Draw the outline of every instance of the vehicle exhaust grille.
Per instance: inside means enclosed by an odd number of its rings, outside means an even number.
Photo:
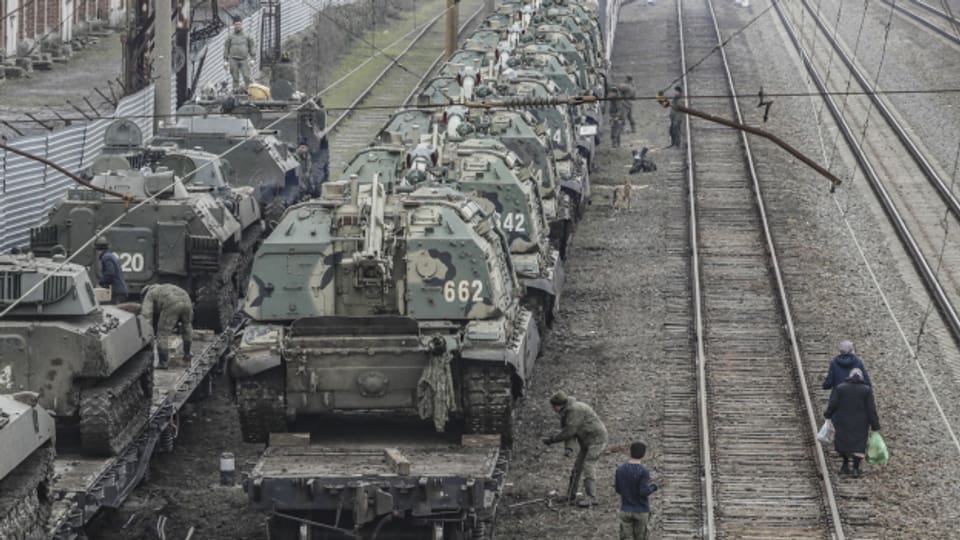
[[[0,272],[0,301],[4,304],[8,304],[18,299],[22,295],[21,273],[4,272]]]

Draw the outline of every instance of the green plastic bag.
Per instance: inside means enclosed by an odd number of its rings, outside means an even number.
[[[884,441],[879,432],[872,432],[868,440],[866,451],[866,461],[871,464],[878,464],[882,465],[887,463],[889,459],[889,453]]]

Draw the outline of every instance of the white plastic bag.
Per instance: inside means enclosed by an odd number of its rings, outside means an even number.
[[[830,419],[825,420],[816,437],[818,441],[824,444],[828,444],[834,442],[835,430],[834,425]]]

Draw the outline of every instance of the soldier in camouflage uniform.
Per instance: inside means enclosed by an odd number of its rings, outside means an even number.
[[[573,455],[572,443],[575,439],[579,447],[579,452],[583,457],[583,468],[582,472],[583,482],[586,499],[579,501],[580,506],[590,506],[596,495],[595,465],[607,443],[607,431],[604,425],[595,412],[589,405],[567,396],[564,392],[559,391],[550,398],[550,404],[560,417],[561,425],[561,431],[553,436],[542,439],[543,444],[549,445],[559,442],[565,442],[565,456],[569,457]]]
[[[611,115],[610,121],[611,125],[610,130],[611,142],[613,147],[616,148],[620,147],[621,141],[621,137],[624,127],[624,123],[623,114],[618,113]]]
[[[143,290],[141,314],[154,325],[159,355],[159,363],[157,367],[161,369],[167,369],[169,362],[168,338],[173,332],[178,322],[180,323],[183,343],[184,360],[187,364],[191,358],[192,327],[193,309],[191,298],[188,293],[179,287],[171,284],[155,284],[147,287]]]
[[[635,133],[635,122],[632,113],[632,100],[636,95],[633,89],[633,80],[632,76],[627,76],[625,84],[619,87],[619,93],[624,99],[619,103],[621,104],[620,108],[626,121],[628,121],[630,125],[630,129],[631,133]]]
[[[233,32],[229,32],[224,42],[224,67],[229,70],[233,81],[233,88],[236,92],[240,87],[239,81],[242,74],[245,87],[251,83],[250,68],[247,62],[255,60],[255,41],[250,37],[243,33],[242,20],[238,17],[233,18]]]
[[[682,122],[681,113],[671,108],[670,113],[670,126],[669,130],[671,141],[670,147],[680,147],[682,143],[681,140],[681,130]],[[680,101],[682,97],[682,88],[678,85],[675,89],[675,94],[672,100],[672,105],[676,106],[681,104]]]

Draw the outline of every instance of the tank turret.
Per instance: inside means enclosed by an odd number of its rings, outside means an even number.
[[[153,336],[150,324],[140,316],[120,306],[99,306],[87,270],[80,265],[26,255],[1,255],[0,260],[0,309],[5,309],[21,299],[0,322],[0,393],[38,392],[40,404],[56,416],[59,439],[66,444],[75,444],[77,432],[84,452],[94,455],[111,455],[128,442],[146,420],[152,398],[153,370],[150,344]]]
[[[512,403],[528,378],[539,347],[539,333],[532,313],[521,304],[522,288],[511,263],[506,241],[492,217],[475,202],[447,186],[423,186],[409,193],[389,194],[375,172],[372,180],[327,183],[323,198],[292,207],[258,252],[245,310],[253,322],[237,345],[232,371],[236,379],[245,439],[259,441],[284,422],[303,415],[365,411],[418,414],[442,431],[453,418],[465,419],[468,432],[509,434]]]

